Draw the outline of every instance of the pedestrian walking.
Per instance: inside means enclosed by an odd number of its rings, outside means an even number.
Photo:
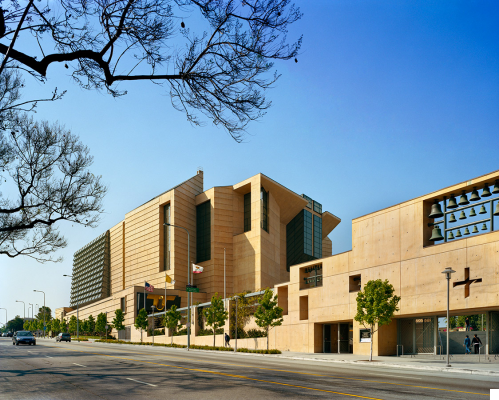
[[[465,325],[466,331],[470,331],[470,324],[469,319],[467,316],[465,320]]]
[[[226,347],[230,347],[230,338],[228,334],[226,332],[225,335],[225,345]]]
[[[480,346],[482,343],[479,337],[475,334],[471,342],[474,347],[474,350],[475,354],[479,354],[479,350]]]
[[[464,341],[465,352],[465,356],[466,355],[471,353],[470,344],[471,346],[471,341],[468,335],[466,335],[466,337]]]

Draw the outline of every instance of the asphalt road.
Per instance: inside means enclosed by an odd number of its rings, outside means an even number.
[[[499,380],[495,377],[427,371],[404,370],[391,368],[332,363],[316,363],[308,361],[282,359],[257,356],[190,351],[160,347],[124,346],[108,344],[60,343],[38,340],[36,346],[13,346],[10,338],[0,338],[0,399],[196,399],[237,400],[314,398],[323,399],[488,399],[490,388],[499,388]]]

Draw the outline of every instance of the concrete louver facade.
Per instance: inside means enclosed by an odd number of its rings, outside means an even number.
[[[164,294],[166,273],[176,284],[167,284],[167,296],[179,300],[181,307],[186,306],[187,264],[187,235],[184,229],[164,226],[164,221],[188,229],[190,236],[190,262],[204,267],[204,273],[194,276],[194,283],[201,292],[193,294],[193,301],[202,303],[210,300],[216,292],[223,297],[224,289],[227,297],[245,291],[253,292],[289,280],[289,268],[287,264],[286,227],[295,216],[305,209],[316,225],[314,230],[312,225],[307,234],[315,248],[306,250],[308,259],[314,259],[313,252],[321,256],[331,255],[332,243],[327,236],[340,222],[339,218],[328,212],[323,213],[319,203],[297,194],[262,174],[258,174],[234,185],[214,187],[205,191],[203,187],[203,172],[199,170],[196,175],[129,212],[122,221],[107,231],[103,237],[109,237],[109,246],[103,249],[109,255],[110,292],[108,296],[103,295],[89,304],[80,302],[79,319],[85,319],[91,314],[95,317],[100,312],[108,312],[108,318],[112,320],[115,309],[122,308],[125,312],[125,323],[134,334],[133,322],[140,304],[145,280],[156,287],[153,295]],[[82,281],[78,274],[73,280],[72,300],[71,307],[75,309],[79,285]],[[78,261],[90,244],[75,254],[74,271],[84,271]],[[208,219],[200,229],[200,211],[203,207],[208,210]],[[68,318],[76,312],[59,309],[59,316],[64,315]],[[205,247],[202,253],[199,246]],[[105,258],[103,254],[95,256]]]

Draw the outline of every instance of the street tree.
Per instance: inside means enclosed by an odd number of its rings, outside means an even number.
[[[357,302],[357,312],[354,319],[361,324],[367,329],[370,329],[371,334],[370,357],[369,361],[372,361],[374,334],[381,326],[389,324],[394,313],[399,310],[397,306],[401,298],[394,294],[395,290],[393,286],[386,280],[377,279],[368,281],[362,290],[358,292],[356,300]]]
[[[58,223],[64,221],[91,227],[97,226],[102,209],[102,199],[107,189],[101,182],[101,177],[93,175],[88,168],[94,163],[88,148],[82,144],[78,137],[59,124],[50,124],[46,121],[37,121],[25,114],[11,108],[13,101],[2,101],[2,95],[8,98],[17,97],[1,86],[9,83],[0,74],[0,184],[7,184],[8,192],[0,192],[0,254],[12,258],[24,255],[41,262],[62,260],[51,258],[52,253],[66,246],[66,240],[58,231]]]
[[[177,330],[180,325],[180,322],[182,318],[181,312],[177,311],[177,307],[176,305],[172,305],[170,309],[171,310],[166,311],[164,316],[163,318],[163,322],[166,328],[170,329],[171,333],[171,344],[173,344],[173,337]],[[165,333],[166,335],[166,330]]]
[[[31,0],[21,4],[14,0],[2,3],[5,24],[0,43],[0,52],[5,55],[0,71],[15,64],[34,77],[44,82],[53,63],[63,63],[76,83],[86,89],[104,89],[113,96],[127,94],[121,88],[125,81],[147,81],[166,86],[174,108],[185,113],[187,120],[196,125],[203,123],[198,114],[203,114],[216,125],[224,127],[236,141],[240,141],[248,122],[261,118],[271,104],[264,95],[280,76],[274,70],[274,61],[296,59],[302,41],[301,36],[295,43],[287,40],[288,27],[302,17],[300,10],[287,0],[117,0],[110,2],[91,0],[55,0],[46,5]],[[23,46],[16,44],[17,36],[21,30],[25,35]]]
[[[72,315],[69,320],[68,328],[69,332],[74,334],[77,330],[77,319],[75,315]]]
[[[228,317],[228,313],[225,309],[223,301],[221,297],[216,293],[211,300],[211,306],[203,310],[206,320],[207,325],[211,326],[213,330],[213,346],[215,346],[216,333],[219,328],[224,325]]]
[[[91,335],[92,334],[95,332],[95,320],[93,316],[91,314],[88,318],[88,331]]]
[[[24,329],[23,328],[24,320],[19,316],[17,316],[13,319],[8,321],[7,324],[7,329],[9,332],[13,332]]]
[[[106,332],[106,325],[108,324],[107,317],[106,313],[101,312],[101,313],[98,314],[95,326],[96,333],[97,331],[101,337],[103,335],[101,334]]]
[[[55,335],[59,334],[61,331],[61,325],[60,320],[56,318],[56,319],[53,320],[52,325],[52,330]]]
[[[259,327],[264,328],[266,332],[267,340],[267,351],[269,348],[269,330],[274,327],[282,325],[283,320],[282,316],[283,314],[283,309],[278,306],[277,295],[274,295],[273,291],[267,288],[264,293],[260,298],[259,305],[256,310],[254,315],[255,321]]]
[[[122,310],[120,309],[116,309],[114,318],[112,321],[112,326],[118,331],[120,331],[125,330],[125,326],[123,324],[125,317],[124,319],[124,314]]]
[[[251,291],[246,291],[239,293],[235,294],[233,298],[238,297],[237,302],[233,302],[232,306],[230,309],[230,334],[233,338],[235,336],[236,322],[236,304],[237,306],[237,338],[244,338],[246,335],[244,328],[247,324],[254,313],[258,302],[258,297],[244,297]]]
[[[142,341],[142,331],[147,329],[148,327],[148,318],[146,310],[143,307],[138,313],[134,325],[136,329],[140,329],[141,331],[141,343]]]
[[[23,330],[27,330],[25,331],[31,330],[32,326],[32,321],[30,321],[26,320],[23,324]]]
[[[83,333],[87,333],[87,335],[89,330],[88,328],[89,322],[88,324],[88,319],[84,319],[86,320],[83,320],[80,326]]]
[[[46,322],[50,321],[52,318],[51,308],[47,306],[43,306],[39,308],[38,312],[35,316],[35,319],[39,321],[44,321],[44,316]]]

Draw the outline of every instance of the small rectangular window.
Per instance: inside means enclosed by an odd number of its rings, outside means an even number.
[[[251,229],[251,192],[244,195],[244,232],[250,231]]]
[[[353,275],[349,277],[349,292],[357,292],[361,290],[361,275],[359,274],[357,275]]]
[[[120,300],[120,307],[124,314],[125,312],[126,314],[126,297],[122,297]]]
[[[308,320],[308,296],[300,296],[299,313],[299,319],[302,320]]]

